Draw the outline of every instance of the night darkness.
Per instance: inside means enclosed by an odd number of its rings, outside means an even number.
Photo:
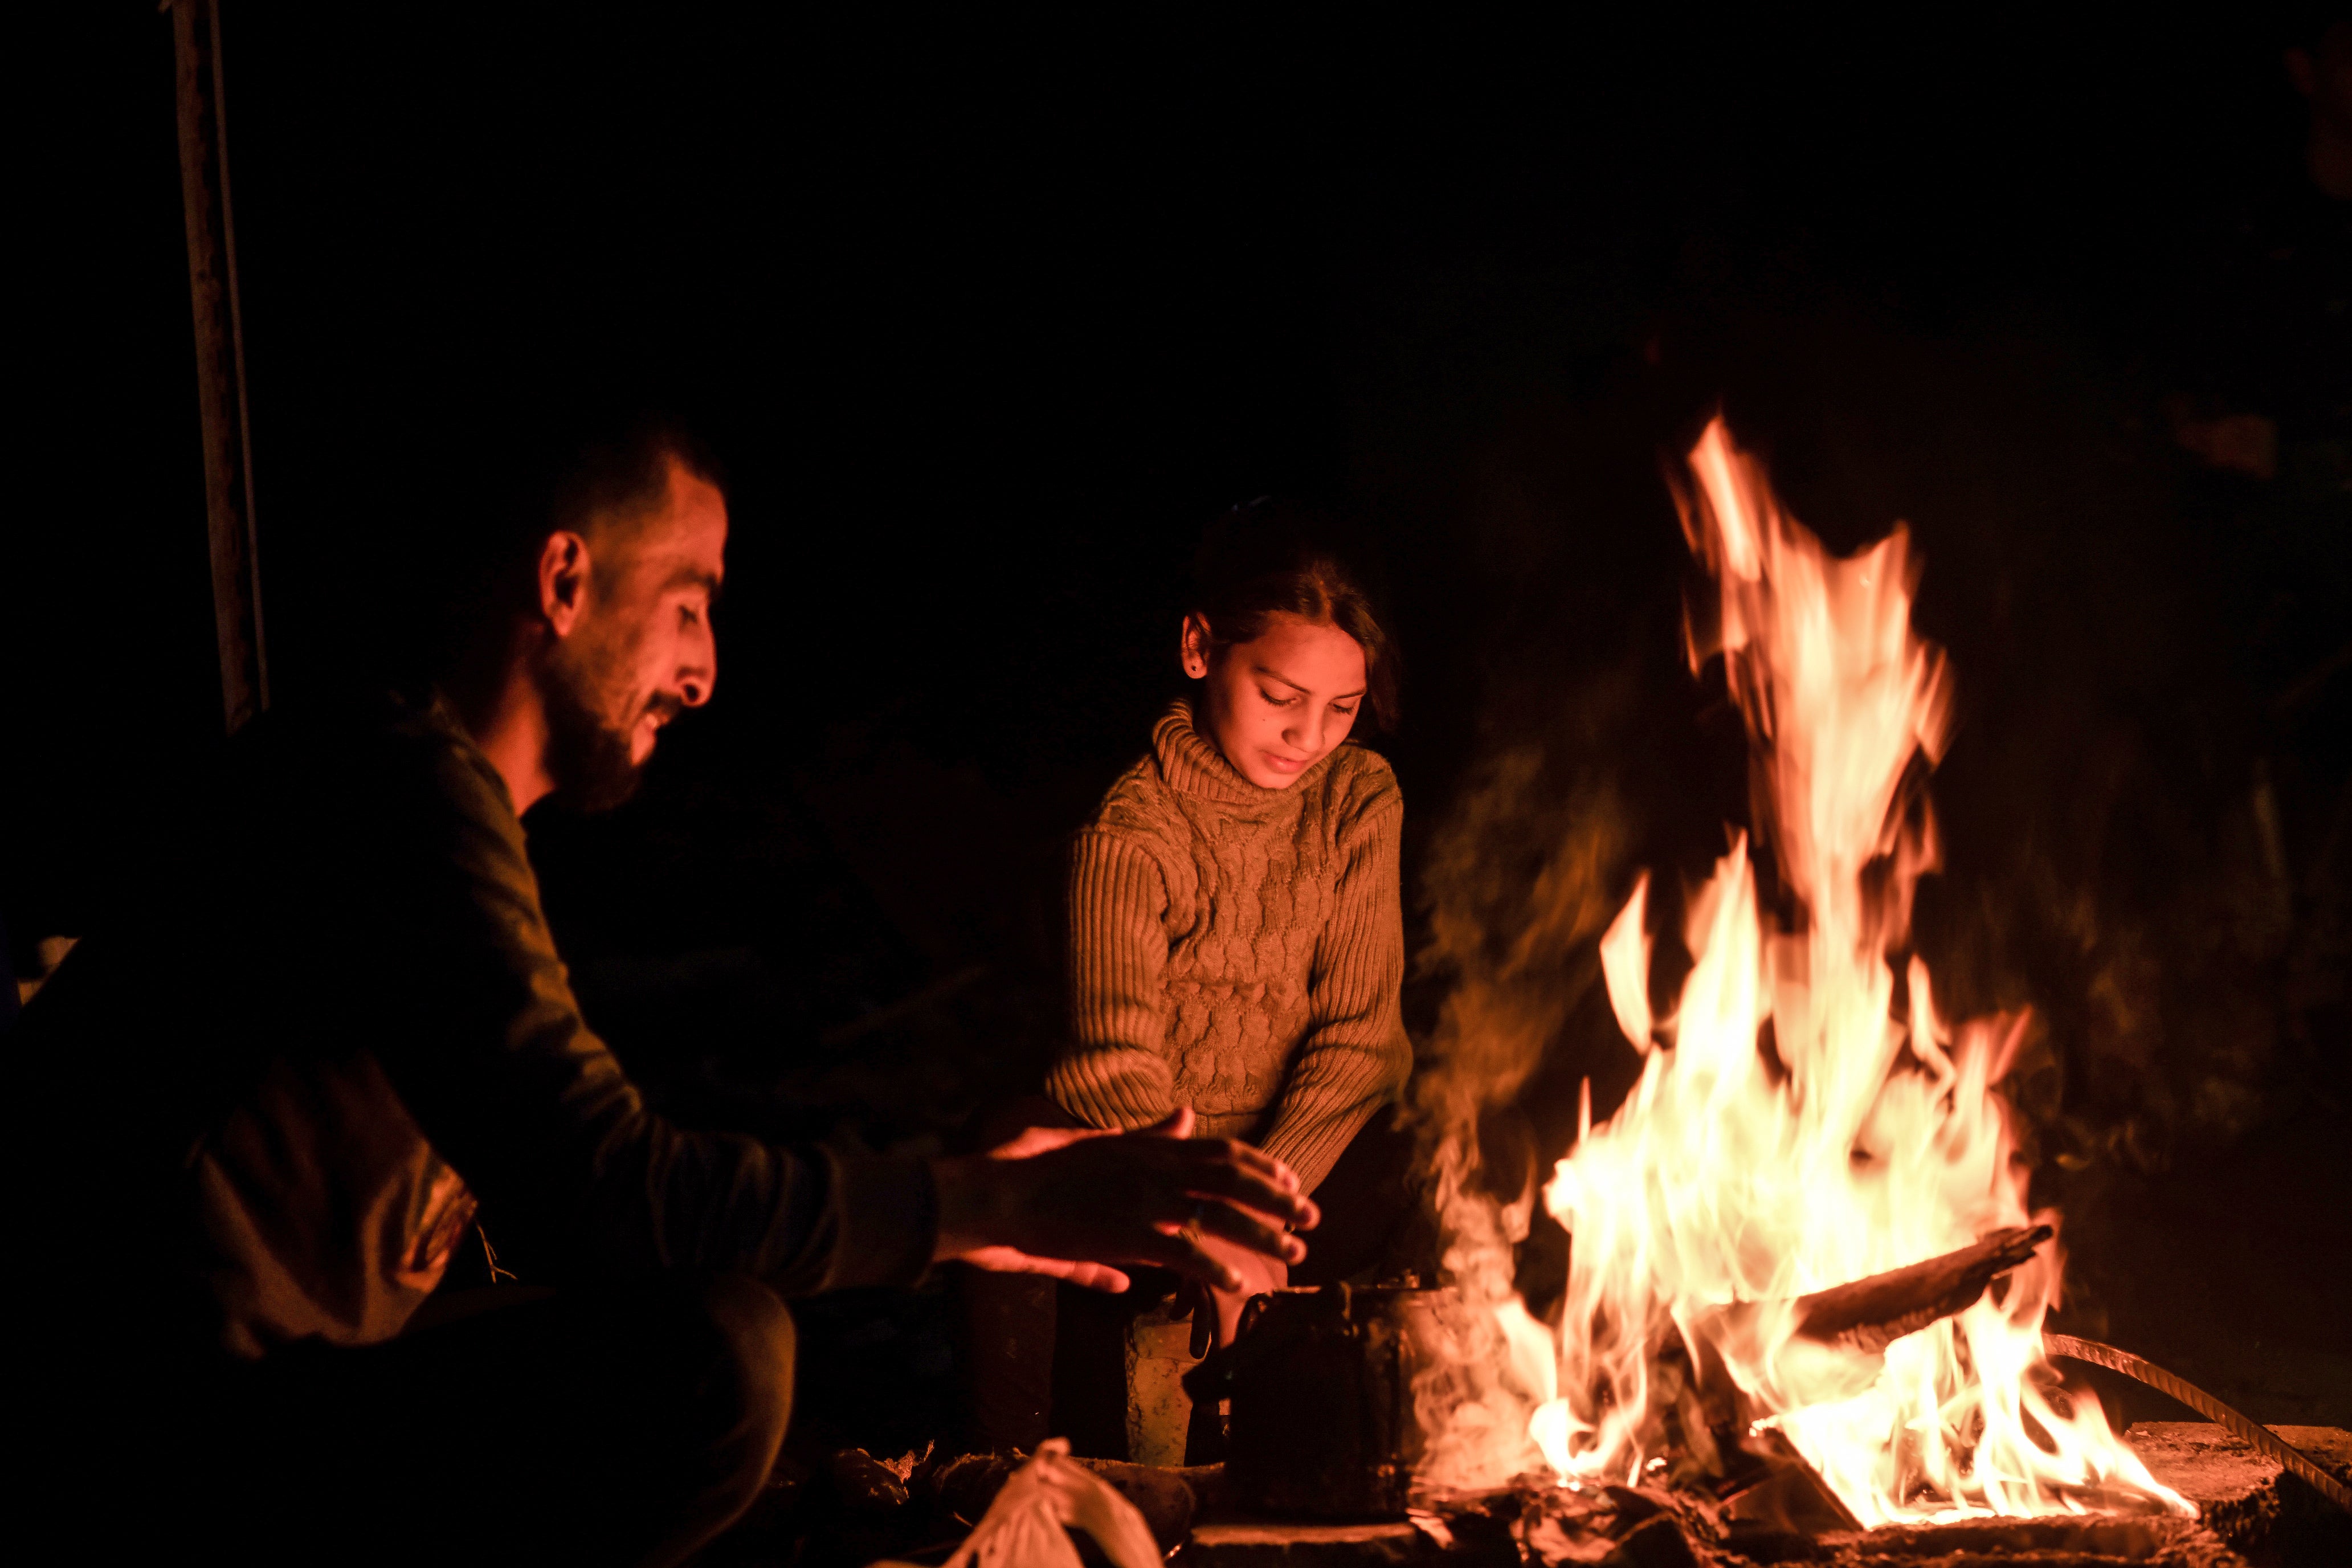
[[[1956,658],[1963,727],[1935,786],[1949,867],[1922,895],[1921,942],[1964,1008],[2033,1003],[2045,1021],[2021,1097],[2074,1236],[2079,1319],[2269,1420],[2352,1422],[2347,963],[2352,956],[2352,612],[2344,215],[2301,179],[2305,109],[2279,65],[2296,17],[1851,21],[1673,17],[1618,31],[1160,16],[1053,23],[874,15],[779,20],[231,5],[225,47],[269,659],[279,703],[332,701],[436,494],[437,407],[586,385],[641,392],[688,415],[730,468],[734,518],[717,701],[670,733],[640,800],[604,820],[532,820],[548,902],[592,1019],[677,1115],[786,1135],[848,1126],[876,1143],[956,1137],[978,1101],[1033,1076],[1050,1044],[1056,846],[1129,760],[1173,686],[1173,616],[1202,521],[1265,491],[1321,495],[1361,515],[1406,657],[1405,726],[1388,746],[1408,798],[1408,898],[1433,834],[1515,749],[1625,825],[1625,866],[1694,875],[1746,808],[1736,721],[1678,663],[1685,555],[1660,468],[1718,399],[1806,521],[1849,548],[1907,519],[1927,563],[1919,619]],[[40,353],[6,568],[14,678],[4,911],[16,962],[102,910],[133,824],[210,754],[219,731],[167,21],[139,5],[86,8],[50,46]],[[1580,1076],[1631,1081],[1601,1005],[1575,1014],[1530,1103],[1553,1132]],[[2182,422],[2252,411],[2279,428],[2273,477],[2231,472],[2184,449]],[[2315,285],[2338,314],[2293,313]]]

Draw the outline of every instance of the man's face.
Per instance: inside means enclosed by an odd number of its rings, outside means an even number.
[[[559,634],[542,669],[541,687],[551,731],[546,769],[559,790],[583,809],[603,809],[632,795],[663,725],[683,710],[706,703],[715,685],[716,652],[710,609],[723,578],[728,515],[719,489],[672,461],[666,493],[654,515],[593,526],[588,535],[588,563],[577,614]]]

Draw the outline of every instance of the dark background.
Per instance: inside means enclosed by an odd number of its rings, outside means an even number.
[[[2300,181],[2304,111],[2279,59],[2326,14],[1839,24],[1777,18],[1538,33],[1434,23],[822,18],[232,5],[225,51],[270,663],[281,703],[330,700],[404,551],[433,533],[437,412],[499,388],[639,387],[691,415],[731,468],[735,521],[717,702],[670,733],[638,803],[594,823],[534,816],[533,848],[590,1016],[680,1116],[911,1146],[952,1140],[984,1097],[1027,1081],[1050,1047],[1055,847],[1145,737],[1169,692],[1184,563],[1213,510],[1271,489],[1321,493],[1360,511],[1407,658],[1406,726],[1388,745],[1407,793],[1413,917],[1464,890],[1423,877],[1433,837],[1495,796],[1499,758],[1534,758],[1540,789],[1507,801],[1478,898],[1502,911],[1559,845],[1606,825],[1619,888],[1640,864],[1695,876],[1746,809],[1736,724],[1677,662],[1683,553],[1659,468],[1719,400],[1801,516],[1843,547],[1908,520],[1927,563],[1917,617],[1958,661],[1964,725],[1936,785],[1950,868],[1922,893],[1921,942],[1956,1012],[2032,1003],[2042,1021],[2016,1088],[2043,1188],[2068,1208],[2076,1328],[2144,1352],[2267,1419],[2352,1422],[2352,1164],[2346,1161],[2347,573],[2342,216]],[[140,5],[76,11],[37,61],[55,100],[37,131],[33,373],[5,557],[13,669],[4,911],[17,964],[117,897],[119,833],[209,753],[218,728],[166,19]],[[1570,1008],[1528,1107],[1555,1146],[1579,1077],[1631,1080],[1578,951],[1557,961]],[[2277,423],[2281,458],[2268,479],[2200,462],[2176,437],[2182,420],[2252,411]],[[889,1324],[845,1329],[930,1373]],[[1433,960],[1410,998],[1424,1023],[1449,977]]]

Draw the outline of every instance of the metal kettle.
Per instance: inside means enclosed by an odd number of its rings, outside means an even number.
[[[1339,1285],[1273,1293],[1253,1301],[1235,1341],[1204,1359],[1182,1381],[1197,1405],[1230,1399],[1225,1479],[1236,1501],[1255,1510],[1295,1518],[1369,1519],[1402,1517],[1423,1443],[1414,1409],[1414,1381],[1428,1363],[1438,1290],[1382,1287],[1358,1289]]]

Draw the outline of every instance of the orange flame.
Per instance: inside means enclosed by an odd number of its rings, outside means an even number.
[[[1719,649],[1756,757],[1758,832],[1769,838],[1786,914],[1763,910],[1746,838],[1739,836],[1688,905],[1684,939],[1695,962],[1671,1016],[1652,1018],[1644,878],[1601,944],[1607,989],[1626,1038],[1648,1058],[1635,1089],[1609,1122],[1586,1127],[1544,1191],[1545,1204],[1574,1237],[1554,1396],[1538,1406],[1528,1432],[1561,1478],[1633,1479],[1680,1434],[1685,1450],[1711,1444],[1693,1390],[1700,1367],[1721,1367],[1759,1426],[1778,1426],[1865,1524],[1969,1514],[2071,1511],[2125,1494],[2193,1512],[2112,1435],[2094,1399],[2053,1400],[2039,1331],[2061,1282],[2054,1244],[1961,1312],[1868,1355],[1798,1337],[1792,1304],[1801,1295],[1944,1254],[2002,1227],[2058,1220],[2026,1209],[2026,1179],[1996,1087],[2024,1032],[2022,1014],[1947,1026],[1935,1010],[1927,967],[1912,959],[1899,991],[1891,960],[1906,947],[1912,889],[1937,853],[1920,784],[1949,734],[1949,685],[1943,655],[1909,626],[1916,574],[1904,530],[1843,561],[1785,512],[1718,416],[1694,447],[1676,498],[1689,545],[1720,588],[1716,627],[1688,633],[1694,671]]]

